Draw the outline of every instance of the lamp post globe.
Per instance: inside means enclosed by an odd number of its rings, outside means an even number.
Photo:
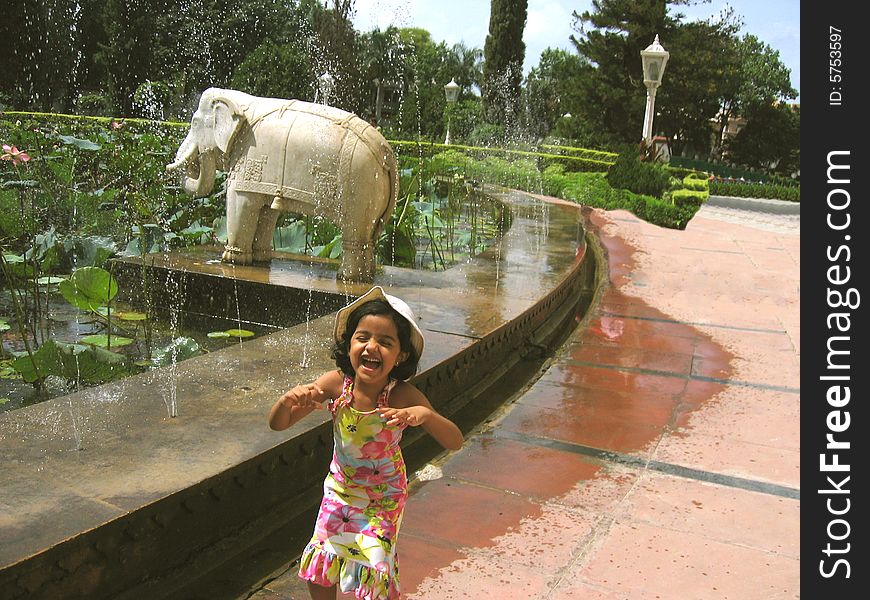
[[[447,128],[445,140],[445,145],[450,144],[450,117],[449,106],[454,104],[457,100],[461,87],[455,82],[455,78],[451,78],[450,82],[444,86],[445,97],[448,105],[447,110],[448,111]]]
[[[643,69],[644,81],[647,91],[647,99],[643,130],[643,139],[649,144],[652,139],[653,123],[656,91],[661,84],[666,65],[670,56],[660,42],[657,34],[655,40],[646,48],[640,52]]]

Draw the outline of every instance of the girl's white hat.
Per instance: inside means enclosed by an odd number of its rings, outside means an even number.
[[[424,344],[424,339],[413,312],[405,302],[397,297],[385,293],[381,286],[376,286],[337,312],[334,330],[334,337],[337,343],[341,343],[350,314],[361,305],[372,300],[381,299],[385,301],[394,309],[407,320],[411,327],[410,332],[411,343],[419,359],[422,355]]]

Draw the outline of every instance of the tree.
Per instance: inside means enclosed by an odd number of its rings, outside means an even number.
[[[230,87],[258,96],[309,100],[313,99],[316,86],[308,55],[292,43],[280,44],[267,40],[248,56],[235,71],[230,81]]]
[[[168,83],[175,91],[179,103],[185,105],[185,109],[192,111],[201,92],[210,86],[223,87],[230,85],[234,73],[247,58],[269,41],[275,46],[292,43],[299,49],[311,35],[301,6],[296,1],[280,0],[200,0],[187,11],[179,11],[175,2],[169,9],[155,16],[156,38],[151,50],[154,69],[150,76]]]
[[[107,87],[112,110],[120,116],[130,116],[134,115],[133,96],[138,86],[153,76],[154,70],[152,52],[157,40],[157,18],[167,12],[167,5],[161,0],[106,0],[103,11],[103,21],[106,33],[106,43],[100,45],[100,49],[97,54],[97,60],[105,69],[108,76]]]
[[[667,14],[668,0],[593,0],[593,10],[581,14],[573,13],[575,29],[580,37],[571,35],[571,40],[577,50],[592,66],[584,78],[577,81],[581,103],[578,116],[593,128],[592,132],[599,145],[605,146],[637,141],[640,137],[645,101],[640,53],[659,34],[663,40],[670,40],[678,23]]]
[[[510,125],[517,119],[520,96],[520,86],[522,79],[522,70],[525,54],[525,45],[522,38],[527,18],[527,0],[491,0],[491,9],[489,29],[484,48],[484,83],[482,94],[487,117],[490,122],[506,125]]]
[[[747,34],[735,42],[738,67],[731,75],[732,86],[727,89],[720,99],[719,130],[724,132],[730,120],[744,113],[768,106],[776,102],[794,99],[798,93],[791,86],[790,71],[781,61],[778,52],[751,34]],[[717,140],[717,151],[724,140],[721,135]]]
[[[481,90],[483,83],[483,53],[481,49],[467,46],[464,42],[458,42],[451,47],[446,58],[446,67],[452,78],[461,86],[460,99],[471,97],[475,88]]]
[[[750,105],[746,114],[747,124],[727,146],[728,156],[734,162],[748,167],[772,171],[787,177],[800,170],[800,106],[781,102],[768,104],[756,103]]]
[[[406,88],[403,94],[399,119],[400,130],[413,135],[442,140],[445,133],[445,125],[444,118],[446,103],[443,87],[450,79],[447,68],[448,49],[444,43],[436,44],[427,30],[418,28],[401,28],[399,32],[406,63]]]
[[[656,106],[658,113],[654,122],[656,130],[669,136],[671,153],[682,154],[686,152],[705,154],[711,149],[712,133],[711,122],[715,119],[719,110],[719,99],[730,92],[736,85],[734,74],[740,71],[739,57],[736,51],[736,35],[741,24],[731,11],[726,11],[715,19],[680,24],[673,31],[668,47],[674,60],[669,60],[664,81],[657,99]]]
[[[69,111],[83,87],[88,85],[97,72],[93,63],[94,45],[105,38],[99,16],[102,2],[98,0],[47,0],[42,2],[12,2],[4,5],[0,26],[0,36],[10,42],[8,51],[4,53],[0,75],[0,96],[6,95],[8,100],[18,109]]]
[[[554,133],[557,123],[564,122],[563,128],[575,123],[579,126],[579,117],[575,120],[574,115],[580,113],[576,82],[584,76],[584,72],[589,68],[588,63],[579,55],[560,49],[547,48],[542,52],[538,66],[531,70],[526,80],[526,129],[532,137],[541,138]],[[579,132],[572,131],[570,137],[579,137]]]

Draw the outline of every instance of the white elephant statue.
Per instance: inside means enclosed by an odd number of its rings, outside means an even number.
[[[208,195],[213,188],[217,167],[227,172],[227,244],[221,260],[243,265],[271,260],[272,235],[281,210],[321,216],[335,223],[342,232],[343,254],[338,276],[348,281],[371,281],[374,275],[376,241],[395,205],[398,191],[397,165],[393,150],[377,129],[354,114],[332,107],[295,100],[256,97],[234,90],[208,88],[202,95],[187,135],[168,170],[185,168],[184,189],[197,197]]]

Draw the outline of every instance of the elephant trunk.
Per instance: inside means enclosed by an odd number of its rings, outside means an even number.
[[[185,172],[183,182],[183,190],[195,197],[205,197],[213,190],[216,167],[215,149],[200,151],[196,142],[189,134],[182,143],[178,150],[174,161],[165,167],[167,171],[173,171],[185,166]]]
[[[215,180],[216,162],[214,151],[207,151],[199,154],[198,161],[188,163],[184,179],[183,186],[184,190],[195,197],[203,197],[208,195],[213,189]]]
[[[165,167],[167,171],[173,171],[177,169],[193,159],[197,152],[196,143],[192,140],[189,134],[184,140],[178,150],[174,161]]]

